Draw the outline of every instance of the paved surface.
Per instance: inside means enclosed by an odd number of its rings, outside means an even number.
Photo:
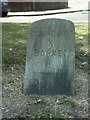
[[[57,18],[66,19],[70,20],[74,22],[88,22],[88,10],[90,10],[88,6],[89,6],[89,2],[88,1],[90,0],[69,0],[69,7],[68,9],[54,10],[34,12],[10,12],[8,13],[8,17],[0,18],[0,22],[10,22],[21,23],[25,23],[34,22],[41,19],[52,18]]]
[[[7,22],[22,23],[27,23],[31,22],[31,23],[41,19],[52,18],[56,18],[65,19],[69,20],[73,22],[88,22],[88,11],[85,11],[81,12],[70,13],[58,14],[50,15],[36,16],[13,16],[2,18],[0,18],[0,22],[4,23],[2,22]]]

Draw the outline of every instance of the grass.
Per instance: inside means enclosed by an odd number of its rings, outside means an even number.
[[[3,23],[2,26],[2,33],[3,31],[2,40],[2,61],[4,65],[17,64],[24,64],[26,59],[26,52],[27,44],[28,36],[28,32],[30,24],[26,23],[27,24],[13,23]],[[75,29],[76,45],[76,58],[82,60],[82,59],[78,53],[79,52],[83,50],[85,51],[89,46],[90,48],[90,44],[88,42],[88,24],[86,23],[75,23]],[[80,37],[82,36],[84,38],[81,40],[78,38]]]
[[[49,108],[50,107],[46,107],[44,108],[43,108],[40,110],[34,113],[33,116],[35,118],[46,118],[50,119],[48,118],[54,119],[55,118],[59,118],[59,120],[64,120],[64,115],[60,113],[56,113]]]
[[[75,23],[75,31],[76,43],[81,45],[81,46],[86,48],[90,47],[90,42],[89,44],[88,39],[90,34],[88,30],[88,23]],[[81,38],[82,36],[82,40]]]
[[[3,63],[8,65],[9,64],[14,64],[18,63],[16,64],[21,64],[25,63],[26,53],[26,48],[28,36],[28,32],[29,24],[17,24],[13,23],[15,24],[10,23],[6,23],[2,25],[2,33],[3,31],[2,38],[2,59]]]
[[[75,23],[75,38],[76,46],[75,51],[76,49],[75,54],[76,59],[82,62],[87,61],[89,56],[88,51],[89,47],[90,49],[90,44],[88,40],[90,33],[88,31],[88,23]],[[84,56],[84,52],[85,54],[87,51],[87,55]],[[83,52],[83,56],[82,54]]]
[[[75,101],[71,98],[67,97],[68,98],[61,99],[59,100],[58,105],[63,104],[67,105],[71,105],[73,107],[77,106],[76,105]]]
[[[81,36],[85,37],[84,38],[84,39],[88,39],[88,23],[75,23],[75,30],[76,36],[77,38]]]

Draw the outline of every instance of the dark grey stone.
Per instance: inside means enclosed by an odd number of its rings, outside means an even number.
[[[27,53],[26,64],[25,75],[23,91],[25,94],[29,94],[48,95],[74,95],[74,79],[75,59],[75,37],[74,24],[70,21],[62,19],[45,19],[33,23],[30,27],[30,31],[29,35],[30,35],[28,43]]]

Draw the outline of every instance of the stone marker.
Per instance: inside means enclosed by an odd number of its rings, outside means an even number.
[[[74,95],[74,69],[75,49],[75,42],[74,38],[75,38],[74,28],[74,24],[70,21],[62,19],[43,19],[45,20],[40,20],[36,22],[33,23],[30,27],[30,31],[29,35],[30,35],[28,43],[27,54],[26,62],[25,77],[23,91],[25,94],[29,94],[48,95]]]

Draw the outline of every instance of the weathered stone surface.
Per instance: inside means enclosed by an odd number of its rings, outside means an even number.
[[[26,64],[25,74],[24,85],[23,90],[25,94],[30,94],[49,95],[74,95],[74,69],[75,49],[75,39],[74,41],[75,36],[74,29],[74,25],[71,21],[60,19],[43,19],[45,20],[41,20],[34,23],[30,26],[30,31],[29,35],[30,35],[28,43],[27,53]]]

